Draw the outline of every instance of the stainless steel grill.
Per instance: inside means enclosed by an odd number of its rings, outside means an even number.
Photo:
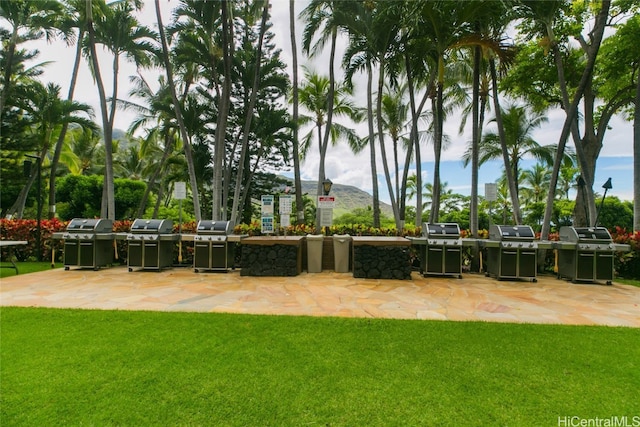
[[[224,221],[202,220],[198,223],[194,239],[194,271],[198,272],[202,270],[211,270],[226,271],[234,266],[235,250],[235,245],[229,241],[228,236],[233,233],[234,224],[230,221]]]
[[[459,225],[456,223],[423,223],[422,230],[422,234],[426,239],[421,258],[421,271],[423,275],[453,275],[462,278],[462,240]]]
[[[608,286],[612,284],[614,269],[614,253],[616,248],[607,229],[603,227],[574,227],[566,226],[561,228],[559,233],[560,241],[556,246],[558,250],[558,277],[571,279],[575,283],[581,281],[592,282],[605,281]]]
[[[54,238],[59,238],[64,240],[64,264],[65,270],[69,270],[73,265],[82,268],[92,268],[96,270],[104,266],[108,266],[113,263],[114,255],[114,249],[113,242],[115,238],[113,231],[113,222],[109,219],[86,219],[76,218],[71,220],[67,226],[66,231],[61,234],[54,235]]]
[[[173,260],[173,250],[175,242],[180,238],[179,234],[173,234],[173,221],[166,219],[135,219],[126,238],[128,242],[128,265],[129,271],[133,271],[133,268],[137,268],[157,270],[172,266]]]
[[[538,243],[534,241],[536,235],[530,226],[521,225],[491,225],[489,232],[489,240],[481,243],[487,248],[487,276],[493,276],[499,279],[530,279],[536,283],[537,263],[537,255]]]

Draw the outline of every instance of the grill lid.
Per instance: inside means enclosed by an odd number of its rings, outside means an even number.
[[[113,230],[113,224],[112,220],[108,219],[90,219],[74,218],[68,223],[66,231],[69,232],[100,233],[111,233]]]
[[[490,228],[489,238],[492,240],[502,241],[500,240],[523,241],[530,241],[534,240],[535,236],[533,229],[527,225],[492,225]]]
[[[441,238],[460,238],[460,229],[458,223],[423,223],[422,229],[422,233],[424,237]]]
[[[576,243],[608,243],[612,241],[612,238],[608,230],[604,227],[577,227],[565,226],[560,229],[559,237],[561,241],[564,241]]]
[[[232,221],[228,221],[200,220],[197,226],[197,234],[220,235],[228,235],[232,234],[234,226]]]
[[[169,234],[173,233],[173,225],[172,220],[166,219],[135,219],[131,226],[130,232],[137,234]]]

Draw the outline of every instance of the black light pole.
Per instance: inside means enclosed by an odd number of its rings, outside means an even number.
[[[36,174],[37,172],[37,224],[36,247],[36,253],[37,259],[40,263],[42,261],[41,240],[41,224],[42,202],[42,198],[41,196],[42,192],[41,171],[41,167],[42,159],[38,156],[26,154],[25,156],[29,158],[35,159],[37,163]]]
[[[602,188],[606,189],[605,190],[604,194],[601,201],[600,206],[597,213],[596,219],[594,224],[594,228],[598,226],[598,221],[600,213],[602,209],[605,198],[608,190],[612,188],[612,181],[610,176],[607,181],[603,184]]]

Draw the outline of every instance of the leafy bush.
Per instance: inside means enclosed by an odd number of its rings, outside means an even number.
[[[99,217],[101,209],[103,177],[96,175],[85,176],[79,175],[67,175],[57,181],[58,216],[66,221],[75,218],[94,218]],[[143,196],[146,186],[143,182],[122,178],[114,180],[116,219],[127,219],[133,217]]]
[[[621,277],[636,279],[640,279],[640,231],[632,232],[627,231],[625,228],[616,226],[611,232],[614,243],[627,244],[631,246],[631,252],[617,252],[614,261],[616,270]]]
[[[13,249],[13,254],[18,261],[22,261],[35,260],[37,256],[37,220],[33,219],[0,219],[0,240],[28,241],[27,245],[23,246],[15,246]],[[51,239],[52,233],[66,230],[67,223],[56,219],[50,220],[41,220],[41,252],[43,260],[51,259],[51,253],[55,250],[56,261],[61,259],[63,243],[59,240]],[[0,252],[3,259],[7,259],[9,255],[9,248],[3,248]]]

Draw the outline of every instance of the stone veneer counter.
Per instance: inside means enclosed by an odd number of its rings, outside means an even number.
[[[353,250],[353,276],[357,278],[398,279],[411,279],[410,240],[402,237],[372,236],[352,236]]]
[[[255,236],[242,239],[241,276],[295,276],[301,273],[302,269],[302,244],[304,240],[304,236]]]

